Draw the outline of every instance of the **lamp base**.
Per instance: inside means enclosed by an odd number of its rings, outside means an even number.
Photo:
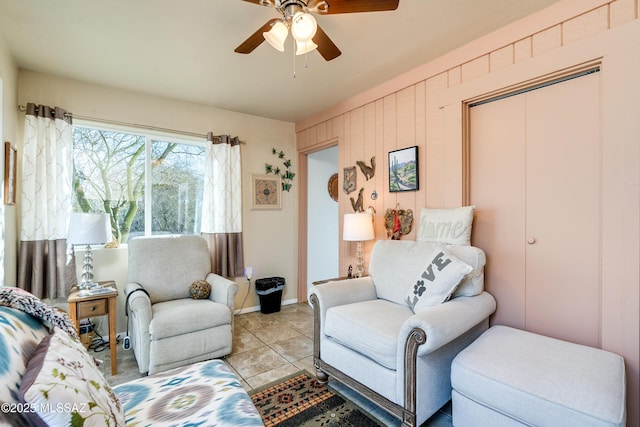
[[[94,289],[101,286],[99,284],[93,281],[93,261],[91,245],[87,244],[85,250],[83,266],[82,282],[77,285],[78,290],[87,290]]]
[[[362,242],[358,240],[357,245],[357,251],[356,270],[355,277],[358,278],[363,277],[364,273],[364,262],[362,246]]]

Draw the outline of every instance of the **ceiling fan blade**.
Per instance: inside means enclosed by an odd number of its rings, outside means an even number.
[[[329,5],[328,11],[324,12],[328,15],[334,15],[338,13],[378,12],[382,12],[386,10],[396,10],[401,0],[325,0]],[[323,13],[321,10],[319,13]]]
[[[262,43],[265,41],[263,34],[263,32],[268,32],[271,28],[274,23],[281,20],[276,18],[270,20],[266,23],[235,49],[235,52],[239,53],[246,54],[250,53]]]
[[[318,25],[316,33],[312,40],[318,47],[317,48],[318,52],[322,55],[325,60],[328,61],[332,60],[341,55],[341,52],[338,48],[322,29]]]
[[[399,0],[326,0],[329,6],[326,14],[353,13],[363,12],[386,11],[398,9]]]

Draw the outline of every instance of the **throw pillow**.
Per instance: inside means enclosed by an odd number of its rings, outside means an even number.
[[[436,249],[430,262],[410,289],[409,293],[405,301],[415,314],[426,307],[438,305],[448,300],[451,296],[460,282],[473,268],[454,256],[444,247],[439,245]]]
[[[34,425],[67,426],[73,425],[94,426],[125,426],[124,412],[118,399],[104,377],[80,342],[73,339],[62,329],[55,327],[54,332],[41,341],[29,363],[21,382],[19,396],[21,401],[35,411],[24,413]]]
[[[190,285],[190,294],[191,298],[196,299],[205,299],[209,297],[211,292],[211,285],[205,280],[197,280]]]
[[[26,372],[28,362],[32,357],[40,341],[49,335],[49,330],[39,321],[34,317],[26,313],[12,308],[0,306],[0,385],[0,402],[18,402],[18,394],[22,376]],[[1,418],[0,425],[4,425]]]
[[[466,206],[464,207],[445,209],[436,209],[422,208],[421,213],[418,232],[416,240],[421,241],[446,244],[466,245],[470,245],[470,238],[472,229],[473,215],[476,206]]]

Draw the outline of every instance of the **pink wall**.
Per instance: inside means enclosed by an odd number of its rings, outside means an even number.
[[[535,80],[587,62],[598,62],[602,69],[602,202],[601,275],[602,291],[599,314],[602,347],[626,357],[628,376],[628,426],[640,426],[640,191],[640,123],[638,116],[640,97],[640,22],[638,18],[638,0],[565,0],[549,8],[493,33],[382,85],[361,94],[319,115],[297,123],[297,147],[300,152],[309,152],[334,140],[338,142],[340,186],[342,190],[342,169],[376,155],[378,166],[375,177],[368,182],[358,170],[358,188],[364,187],[364,207],[373,206],[376,211],[376,235],[378,239],[386,238],[382,217],[386,208],[413,209],[417,220],[421,207],[453,207],[465,203],[465,169],[463,104],[467,101],[494,92],[529,84]],[[407,193],[388,193],[387,152],[413,145],[419,146],[420,191]],[[355,244],[340,241],[341,272],[351,263],[355,264]],[[340,216],[352,211],[348,195],[340,191]],[[374,188],[380,196],[375,201],[369,196]],[[403,238],[415,239],[415,231]],[[367,253],[374,242],[369,242],[365,246]]]

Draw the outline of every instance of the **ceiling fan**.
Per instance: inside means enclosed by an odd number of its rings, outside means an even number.
[[[235,52],[246,54],[250,53],[266,40],[276,49],[284,52],[284,44],[290,28],[296,45],[296,55],[300,55],[316,49],[327,62],[341,55],[341,51],[318,25],[312,13],[325,14],[351,13],[396,10],[400,0],[243,0],[248,2],[274,8],[280,13],[283,17],[271,19],[235,49]]]

